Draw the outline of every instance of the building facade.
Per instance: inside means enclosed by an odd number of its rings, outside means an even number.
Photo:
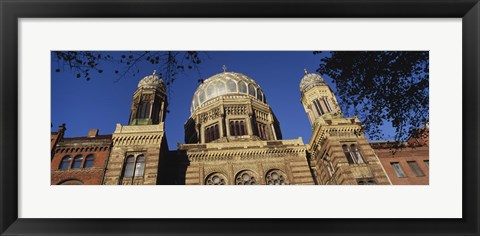
[[[51,135],[56,137],[55,144],[51,161],[51,185],[77,185],[81,184],[90,185],[102,185],[106,166],[109,157],[112,144],[112,135],[98,135],[98,129],[89,130],[87,137],[63,138],[63,135],[66,129],[63,124],[56,133]]]
[[[203,82],[194,93],[190,109],[191,113],[184,126],[185,144],[178,144],[178,150],[168,150],[167,139],[164,131],[167,106],[166,86],[156,72],[142,79],[133,95],[128,125],[117,124],[112,136],[100,136],[91,134],[86,138],[64,138],[65,126],[52,134],[51,144],[52,156],[52,184],[154,185],[161,184],[194,185],[379,185],[400,184],[425,184],[425,182],[405,181],[392,181],[391,159],[381,148],[368,142],[362,130],[361,122],[355,117],[348,118],[344,117],[333,92],[320,75],[306,72],[300,82],[301,102],[312,127],[312,137],[306,145],[301,138],[289,140],[283,140],[280,125],[261,87],[251,78],[241,73],[229,72],[224,68],[224,72],[212,76]],[[91,180],[85,177],[92,169],[85,159],[80,163],[76,156],[87,156],[95,149],[95,170],[102,174],[91,174]],[[425,158],[424,151],[420,155],[416,149],[403,153],[407,165],[419,155]],[[108,148],[88,149],[96,145]],[[424,171],[426,180],[428,185],[428,171]],[[428,145],[426,156],[428,160]]]
[[[305,75],[300,84],[300,88],[302,96],[301,100],[312,127],[313,133],[310,141],[308,150],[311,156],[311,160],[310,165],[313,171],[316,182],[323,185],[385,185],[390,183],[382,166],[378,158],[366,139],[362,129],[361,123],[356,117],[350,118],[344,118],[335,96],[330,88],[318,74],[308,73],[305,69]]]
[[[429,185],[429,130],[427,126],[419,130],[419,135],[415,135],[418,137],[410,137],[407,141],[402,143],[390,142],[372,142],[371,145],[384,167],[387,174],[394,185]]]

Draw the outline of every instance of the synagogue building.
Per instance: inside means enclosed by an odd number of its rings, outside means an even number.
[[[305,72],[303,78],[299,78],[301,102],[312,127],[312,136],[307,144],[301,139],[283,139],[279,123],[261,87],[251,78],[244,74],[225,71],[205,80],[194,93],[190,109],[190,117],[186,117],[184,128],[185,144],[179,144],[177,150],[169,150],[165,133],[166,112],[168,107],[166,87],[161,77],[154,72],[140,80],[132,98],[131,110],[128,124],[117,124],[113,134],[99,136],[98,129],[90,130],[86,137],[65,138],[66,127],[62,124],[57,131],[51,133],[51,184],[100,185],[356,185],[429,184],[429,170],[428,127],[423,128],[422,137],[412,137],[406,143],[390,142],[368,142],[363,131],[361,121],[356,117],[344,117],[334,93],[319,74]]]

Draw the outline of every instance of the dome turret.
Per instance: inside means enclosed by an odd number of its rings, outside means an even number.
[[[234,94],[244,95],[249,96],[263,103],[266,103],[266,99],[264,94],[262,90],[258,84],[251,78],[243,74],[234,72],[224,72],[215,75],[205,80],[198,88],[194,94],[191,105],[191,111],[192,113],[199,107],[207,101],[223,95]]]
[[[212,76],[204,81],[197,89],[194,94],[191,106],[191,115],[185,124],[185,142],[189,144],[194,143],[227,142],[237,142],[261,140],[277,140],[281,139],[281,134],[279,123],[270,107],[266,102],[265,96],[259,85],[251,78],[243,74],[234,72],[227,72],[225,66],[223,66],[223,72]]]
[[[305,69],[304,68],[305,75],[302,79],[300,85],[300,91],[303,92],[315,86],[320,85],[326,85],[325,81],[324,80],[320,75],[313,73],[307,73],[309,72]]]
[[[156,74],[156,70],[155,69],[152,75],[145,76],[138,84],[138,88],[159,88],[164,91],[166,90],[166,87],[162,79]]]

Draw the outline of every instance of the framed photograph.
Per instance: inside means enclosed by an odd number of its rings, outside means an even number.
[[[152,235],[215,234],[288,235],[409,235],[414,234],[479,235],[478,204],[478,105],[480,4],[476,1],[273,1],[155,1],[39,1],[1,1],[1,73],[0,166],[1,172],[0,235],[94,235],[103,234]]]

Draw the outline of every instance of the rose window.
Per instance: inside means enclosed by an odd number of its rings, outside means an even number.
[[[242,171],[242,172],[238,173],[235,180],[237,186],[238,185],[256,185],[257,183],[257,179],[252,171]]]
[[[286,185],[287,183],[286,176],[282,171],[278,170],[272,170],[268,172],[266,176],[266,184],[269,185]]]
[[[207,185],[226,185],[226,179],[222,174],[218,173],[213,173],[215,174],[211,174],[207,179],[205,183]]]

